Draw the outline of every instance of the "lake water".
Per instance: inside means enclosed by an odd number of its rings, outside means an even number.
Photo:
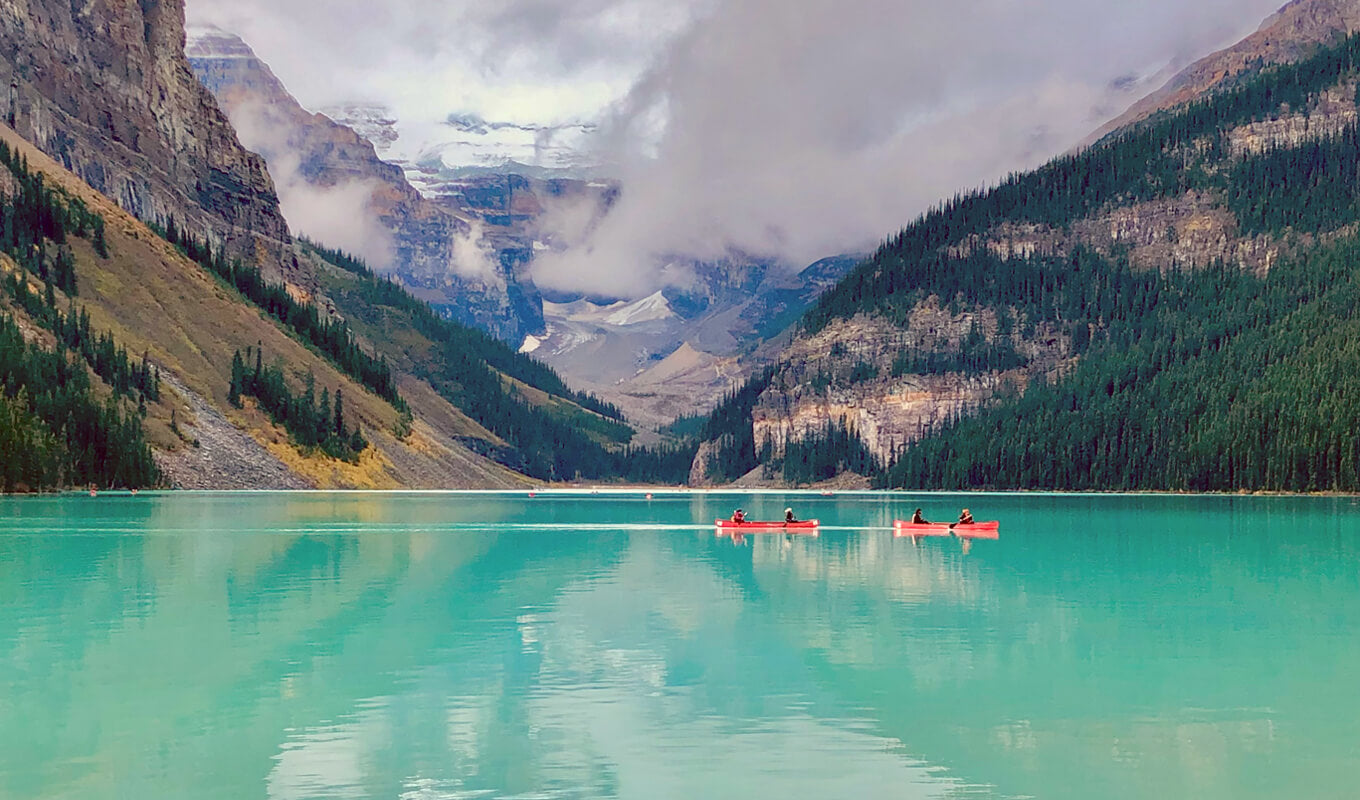
[[[0,798],[685,798],[1356,798],[1360,787],[1360,504],[1348,498],[761,495],[558,496],[554,494],[149,494],[0,500]],[[887,527],[917,506],[942,519],[968,504],[978,518],[1002,521],[999,541],[894,539]],[[739,503],[755,518],[779,518],[786,505],[827,525],[820,536],[717,538],[710,523]]]

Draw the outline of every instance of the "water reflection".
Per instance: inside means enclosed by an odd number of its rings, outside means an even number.
[[[1348,681],[1360,663],[1357,512],[1343,501],[1262,499],[996,498],[985,501],[1009,530],[1000,541],[894,539],[890,521],[913,501],[798,498],[829,526],[820,536],[713,537],[711,519],[728,500],[695,497],[607,500],[464,496],[146,496],[102,504],[62,499],[0,504],[0,719],[25,722],[0,726],[0,797],[678,797],[774,794],[802,797],[1207,797],[1341,796],[1359,762],[1360,704]],[[741,501],[756,514],[790,503],[773,496]]]

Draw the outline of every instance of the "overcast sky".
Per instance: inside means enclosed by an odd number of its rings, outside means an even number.
[[[1070,147],[1188,63],[1255,30],[1281,0],[541,0],[188,0],[191,22],[211,22],[241,35],[310,109],[350,99],[384,102],[407,125],[431,124],[457,112],[517,123],[601,122],[594,153],[624,184],[622,199],[608,218],[567,254],[541,259],[536,278],[558,288],[651,290],[671,255],[712,256],[731,249],[786,259],[799,267],[825,255],[871,247],[944,195],[995,180],[1009,170],[1033,166]]]

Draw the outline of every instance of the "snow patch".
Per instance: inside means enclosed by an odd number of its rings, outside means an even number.
[[[544,302],[544,312],[546,316],[575,322],[618,327],[626,327],[643,323],[671,319],[677,317],[663,293],[659,291],[649,296],[635,301],[620,301],[603,306],[584,300],[563,304]]]
[[[619,306],[610,306],[613,311],[602,320],[608,324],[622,327],[652,321],[668,319],[676,316],[662,292],[659,291],[645,298]]]
[[[519,353],[524,354],[532,353],[539,349],[545,340],[533,335],[526,335],[524,340],[518,351]]]

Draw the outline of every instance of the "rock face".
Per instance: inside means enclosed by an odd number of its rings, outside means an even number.
[[[1205,267],[1217,262],[1236,263],[1263,275],[1283,255],[1311,243],[1311,237],[1300,235],[1286,241],[1263,235],[1250,236],[1242,233],[1234,215],[1207,193],[1191,192],[1179,197],[1110,208],[1098,215],[1078,221],[1062,230],[1039,224],[1004,223],[981,237],[975,236],[949,249],[950,254],[958,257],[980,246],[1003,258],[1023,258],[1035,255],[1069,255],[1078,248],[1089,248],[1110,257],[1122,252],[1135,268],[1160,270]]]
[[[327,116],[306,111],[246,43],[234,35],[215,29],[193,29],[186,51],[195,76],[217,97],[247,146],[263,155],[278,183],[284,209],[301,232],[365,257],[376,269],[388,271],[449,318],[483,329],[515,345],[543,329],[542,307],[536,289],[523,273],[533,249],[530,242],[493,240],[482,217],[463,211],[453,199],[423,197],[407,180],[401,167],[380,160],[373,143]],[[336,229],[331,219],[315,220],[315,229],[307,225],[313,207],[341,208],[348,217],[360,217],[347,228]],[[385,130],[380,112],[370,110],[364,117],[376,136]]]
[[[1026,336],[1021,329],[1001,330],[996,312],[983,308],[952,311],[933,298],[919,304],[902,327],[882,319],[862,316],[836,322],[812,338],[798,338],[780,354],[780,375],[760,397],[752,413],[756,445],[769,441],[776,456],[782,455],[785,444],[823,432],[828,424],[843,421],[857,431],[871,452],[885,464],[896,451],[986,403],[1004,389],[1020,392],[1034,380],[1053,380],[1072,364],[1070,338],[1046,323],[1035,325]],[[894,362],[899,353],[956,353],[969,335],[979,335],[991,341],[1006,340],[1025,360],[1025,366],[1000,372],[928,374],[895,374]]]
[[[136,3],[107,0],[0,0],[0,85],[7,89],[0,107],[6,122],[89,184],[143,220],[160,222],[172,217],[278,276],[283,270],[289,233],[263,160],[243,147],[212,96],[195,79],[184,57],[184,9],[181,0],[142,0]]]

